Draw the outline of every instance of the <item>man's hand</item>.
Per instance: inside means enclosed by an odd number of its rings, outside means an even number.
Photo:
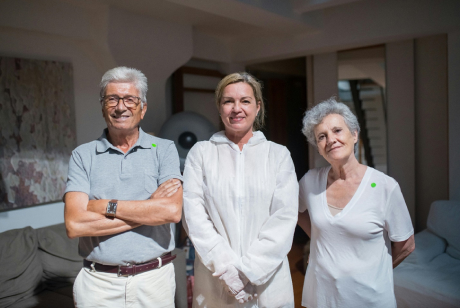
[[[181,181],[173,178],[161,184],[157,189],[151,196],[150,199],[158,198],[171,197],[181,186]]]

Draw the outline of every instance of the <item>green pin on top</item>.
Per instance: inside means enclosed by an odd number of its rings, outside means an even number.
[[[373,188],[377,187],[376,186],[376,183],[372,183],[371,186]]]
[[[158,145],[152,143],[152,146],[155,147]]]

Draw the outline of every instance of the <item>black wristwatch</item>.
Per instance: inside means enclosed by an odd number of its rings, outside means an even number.
[[[111,218],[115,218],[116,214],[117,207],[118,201],[119,200],[113,199],[108,202],[108,203],[106,211],[106,217]]]

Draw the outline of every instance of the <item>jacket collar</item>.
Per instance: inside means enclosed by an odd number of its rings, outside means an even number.
[[[115,150],[121,152],[121,151],[110,143],[107,138],[108,130],[109,129],[105,128],[102,134],[97,140],[96,148],[98,153],[102,153],[107,151],[110,148]],[[150,140],[148,140],[148,137],[146,133],[139,127],[139,137],[138,139],[132,148],[138,147],[145,148],[150,148]]]
[[[236,145],[233,141],[229,140],[225,134],[225,131],[221,131],[216,133],[210,138],[210,142],[219,143],[217,144],[222,143],[232,145],[230,146]],[[249,146],[253,146],[263,142],[268,141],[267,140],[264,135],[261,131],[254,131],[252,136],[249,140],[247,144]]]

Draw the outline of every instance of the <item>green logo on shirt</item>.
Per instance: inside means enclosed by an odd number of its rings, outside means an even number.
[[[152,144],[153,147],[156,147],[156,144]]]
[[[376,186],[376,183],[372,183],[371,186],[373,188],[377,187]]]

